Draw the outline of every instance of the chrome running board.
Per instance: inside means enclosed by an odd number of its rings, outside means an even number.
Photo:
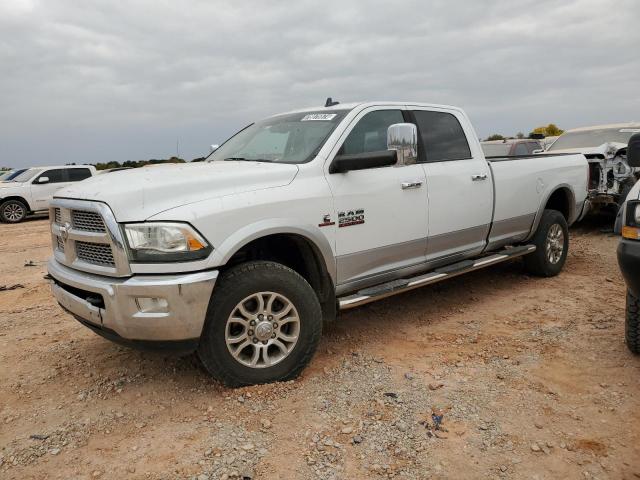
[[[508,248],[503,250],[475,260],[466,260],[439,268],[427,273],[405,279],[396,280],[361,290],[355,293],[338,299],[340,310],[350,309],[394,295],[438,282],[450,278],[531,253],[537,249],[533,244],[518,247]]]

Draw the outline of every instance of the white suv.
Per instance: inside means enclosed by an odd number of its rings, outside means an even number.
[[[8,223],[19,223],[30,213],[47,210],[55,192],[60,189],[95,175],[96,171],[95,167],[87,165],[69,165],[65,166],[43,167],[34,167],[28,169],[8,182],[0,184],[0,221]]]

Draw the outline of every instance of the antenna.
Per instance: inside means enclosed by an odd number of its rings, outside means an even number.
[[[325,107],[329,107],[334,106],[339,104],[341,102],[335,101],[333,101],[331,97],[326,98]]]

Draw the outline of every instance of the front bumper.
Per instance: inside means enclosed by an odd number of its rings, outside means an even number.
[[[112,278],[81,272],[68,268],[53,258],[48,263],[52,292],[61,306],[97,333],[117,342],[150,347],[153,341],[165,346],[174,342],[196,345],[202,331],[210,298],[218,275],[218,270],[194,273],[165,275],[140,275],[127,278]]]
[[[636,298],[640,297],[640,241],[634,240],[622,239],[618,247],[617,252],[618,262],[622,273],[628,288]]]

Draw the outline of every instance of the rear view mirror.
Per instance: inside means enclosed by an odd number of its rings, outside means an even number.
[[[640,133],[632,135],[629,141],[627,148],[627,162],[629,166],[637,168],[640,167]]]
[[[40,184],[44,184],[49,183],[50,180],[49,177],[39,177],[36,183]]]
[[[387,146],[388,150],[397,151],[397,166],[416,164],[418,155],[417,146],[417,129],[416,125],[409,123],[397,123],[389,126],[387,132]]]

